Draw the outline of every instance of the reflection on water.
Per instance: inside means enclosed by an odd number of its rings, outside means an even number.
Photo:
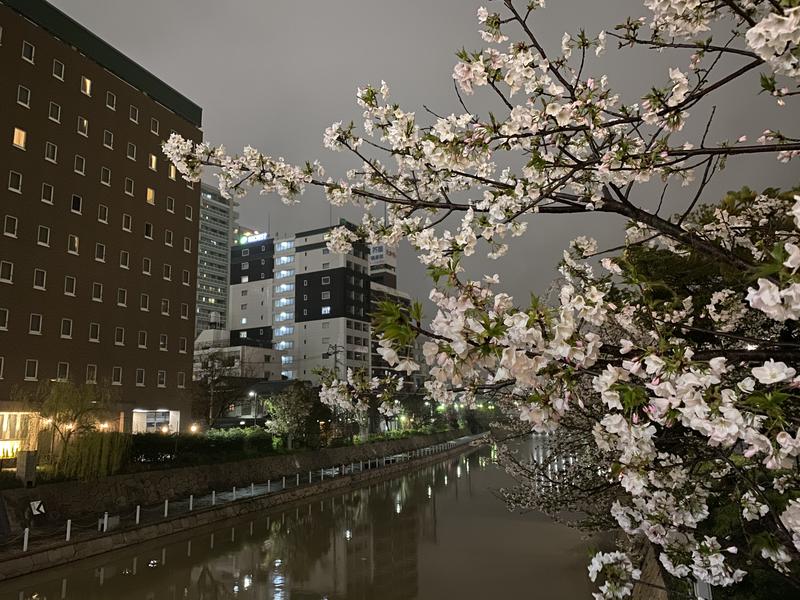
[[[576,533],[537,513],[510,514],[491,491],[510,482],[492,462],[489,447],[399,478],[275,513],[259,515],[231,526],[180,540],[133,548],[108,558],[97,558],[0,585],[0,598],[50,600],[168,600],[186,599],[209,600],[235,599],[329,600],[477,598],[539,598],[548,600],[586,598],[591,594],[585,568],[589,545]]]

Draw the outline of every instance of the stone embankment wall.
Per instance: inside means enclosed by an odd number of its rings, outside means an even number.
[[[9,528],[12,532],[21,530],[25,511],[32,500],[43,501],[49,519],[62,520],[88,514],[101,514],[105,511],[112,513],[133,508],[137,505],[152,505],[205,492],[229,490],[234,486],[242,487],[300,473],[378,458],[440,443],[465,435],[465,431],[452,431],[444,433],[337,448],[270,456],[240,461],[117,475],[90,482],[73,481],[45,484],[29,489],[10,489],[2,492]]]

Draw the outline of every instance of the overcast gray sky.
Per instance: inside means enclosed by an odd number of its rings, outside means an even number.
[[[320,158],[334,176],[355,163],[322,148],[322,131],[333,121],[361,120],[354,98],[356,86],[385,79],[390,85],[394,99],[423,117],[422,103],[441,115],[459,111],[451,77],[455,50],[481,48],[474,11],[483,3],[491,9],[497,2],[466,0],[226,0],[51,0],[56,6],[203,107],[204,138],[234,151],[248,144],[296,162]],[[549,216],[533,221],[526,237],[515,242],[509,255],[499,263],[476,259],[473,263],[475,277],[480,271],[501,273],[508,289],[524,303],[529,291],[542,292],[553,278],[561,252],[571,238],[584,232],[609,245],[617,245],[622,220],[604,215],[582,215],[574,218]],[[639,0],[559,0],[537,13],[534,23],[547,46],[557,51],[562,33],[584,27],[591,34],[611,29],[627,15],[640,16],[648,14]],[[727,107],[719,107],[709,140],[732,139],[746,133],[753,141],[766,126],[778,128],[791,122],[789,110],[779,111],[767,96],[756,97],[758,75],[730,87],[725,96]],[[609,42],[609,52],[590,64],[592,74],[608,73],[613,86],[625,92],[632,103],[653,84],[665,85],[669,64],[685,67],[689,55],[658,55],[643,51],[616,51]],[[269,212],[272,234],[327,225],[330,211],[316,190],[311,190],[300,205],[285,207],[272,198],[256,196],[242,201],[240,222],[264,230]],[[798,183],[796,166],[783,166],[772,160],[732,160],[708,195],[709,203],[726,190],[742,187],[788,186]],[[413,295],[425,297],[430,286],[409,247],[400,250],[400,285]],[[468,99],[469,109],[503,111],[493,98],[477,96]],[[683,190],[672,197],[676,212],[689,192]],[[711,104],[695,107],[698,115],[707,115]],[[333,215],[355,217],[357,213],[338,211]]]

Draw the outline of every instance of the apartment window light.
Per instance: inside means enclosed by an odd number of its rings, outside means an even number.
[[[106,107],[112,110],[116,110],[116,96],[113,92],[107,91],[106,96]]]
[[[148,154],[148,165],[151,170],[156,171],[157,169],[157,159],[156,155],[152,154]]]
[[[63,82],[64,78],[65,68],[63,63],[55,59],[54,58],[52,73],[53,77]]]
[[[51,142],[46,142],[45,147],[45,160],[46,160],[52,163],[57,163],[57,158],[58,150],[57,145]]]
[[[155,205],[155,189],[151,188],[148,187],[146,193],[146,202],[151,205]]]
[[[85,76],[81,76],[81,91],[84,95],[88,96],[92,96],[92,80]]]
[[[329,315],[331,312],[331,307],[329,306],[323,306],[321,309],[321,314],[324,315]]]
[[[35,46],[27,41],[23,41],[22,47],[22,51],[21,55],[24,60],[34,65],[35,53]]]
[[[168,170],[168,175],[171,180],[176,180],[177,174],[177,170],[175,166],[176,165],[170,164]]]
[[[11,215],[6,215],[4,218],[3,234],[8,237],[15,238],[17,237],[18,225],[18,219]]]
[[[82,116],[77,116],[77,133],[84,137],[88,137],[88,132],[89,124],[88,119]]]
[[[13,141],[13,146],[19,149],[24,150],[26,149],[27,134],[25,130],[15,127],[14,129],[12,143]]]
[[[18,85],[17,96],[17,103],[22,106],[26,108],[30,108],[30,100],[31,94],[30,89],[22,85]]]
[[[113,149],[113,137],[114,137],[112,132],[108,130],[104,130],[103,139],[103,146],[109,149]]]
[[[50,102],[48,110],[48,118],[52,121],[56,123],[61,123],[61,106],[54,102]]]

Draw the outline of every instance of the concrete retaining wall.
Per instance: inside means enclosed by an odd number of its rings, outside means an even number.
[[[104,535],[69,543],[59,542],[3,561],[0,567],[0,581],[13,578],[124,548],[133,545],[196,528],[219,524],[225,520],[234,519],[250,513],[280,506],[289,508],[293,503],[309,501],[315,497],[359,487],[368,482],[388,479],[428,464],[436,463],[469,450],[468,446],[460,445],[440,453],[350,475],[336,478],[251,499],[195,511],[191,514],[136,528],[121,530]],[[431,445],[431,436],[426,436],[418,447]],[[393,443],[410,442],[413,438],[399,440]],[[451,439],[456,434],[448,434]]]
[[[315,451],[272,456],[235,462],[212,464],[117,475],[90,482],[72,481],[40,485],[35,488],[4,490],[1,495],[5,505],[9,528],[12,533],[18,533],[24,528],[25,512],[32,500],[41,500],[46,508],[49,520],[62,521],[88,514],[116,513],[130,510],[137,505],[147,506],[216,490],[229,490],[234,486],[243,487],[273,479],[345,464],[379,458],[447,441],[464,435],[465,431],[452,431],[444,433]]]

